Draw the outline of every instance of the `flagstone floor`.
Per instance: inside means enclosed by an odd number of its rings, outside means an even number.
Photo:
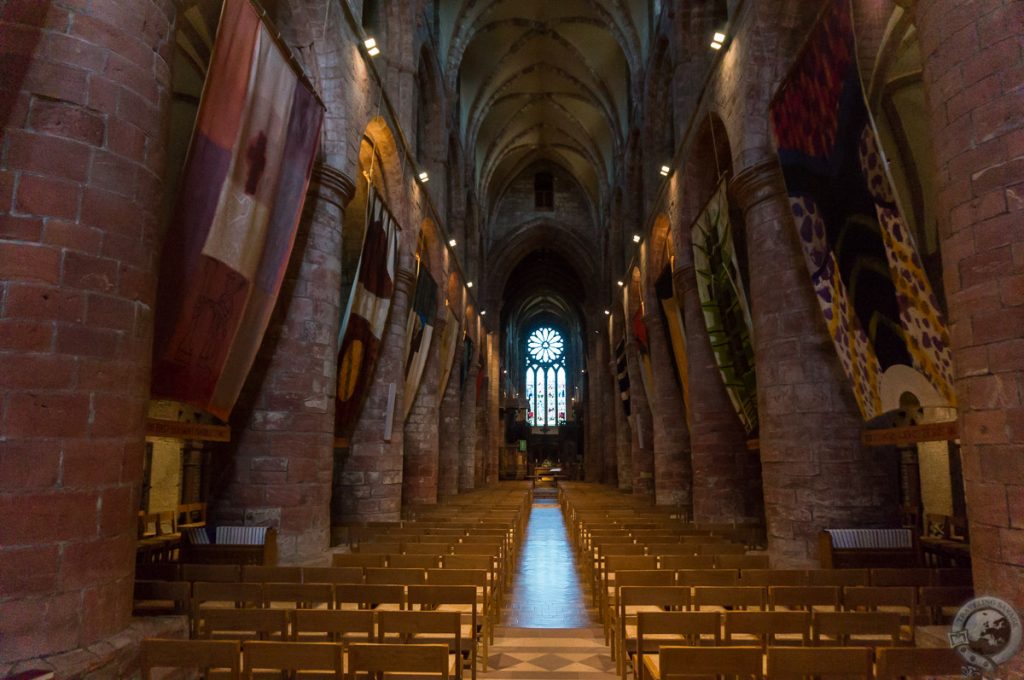
[[[496,629],[494,645],[490,649],[488,671],[480,676],[487,680],[611,680],[617,677],[595,610],[588,608],[589,595],[571,547],[563,516],[552,491],[537,488],[527,531],[501,625]]]

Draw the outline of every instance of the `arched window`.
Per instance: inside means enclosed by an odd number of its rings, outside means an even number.
[[[540,427],[564,425],[567,419],[566,393],[565,344],[562,335],[552,328],[544,327],[536,330],[528,336],[526,350],[526,396],[529,407],[526,420],[530,425]]]

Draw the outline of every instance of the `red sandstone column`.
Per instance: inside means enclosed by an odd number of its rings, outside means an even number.
[[[584,477],[587,482],[601,482],[606,444],[602,434],[604,418],[602,413],[604,404],[603,396],[600,391],[599,369],[603,360],[599,356],[601,341],[599,336],[592,333],[587,337],[587,358],[586,365],[588,369],[586,376],[587,391],[584,453]]]
[[[640,371],[638,342],[631,337],[627,340],[626,349],[630,386],[632,436],[630,444],[631,452],[631,487],[634,494],[654,497],[654,461],[652,416]]]
[[[823,528],[889,526],[897,520],[898,492],[898,462],[883,449],[868,449],[860,445],[862,421],[824,325],[796,237],[778,163],[773,157],[738,173],[731,187],[745,215],[750,269],[750,297],[756,358],[761,459],[769,545],[774,567],[814,566],[818,557],[818,534]]]
[[[476,400],[476,379],[479,372],[479,366],[475,357],[471,357],[463,393],[461,397],[461,408],[460,412],[461,428],[459,443],[459,464],[458,487],[459,493],[476,489],[475,478],[475,472],[478,422]]]
[[[988,0],[966,3],[945,0],[918,0],[916,11],[938,173],[938,216],[957,377],[961,441],[976,593],[1002,597],[1024,612],[1024,395],[1020,387],[1024,373],[1024,186],[1024,101],[1021,38],[1024,10],[1019,2]],[[1008,668],[1018,674],[1024,672],[1024,657],[1018,655]]]
[[[212,515],[219,523],[275,526],[278,530],[278,556],[282,563],[301,561],[320,554],[329,547],[334,442],[334,401],[338,326],[340,314],[341,226],[344,207],[355,192],[352,181],[336,169],[320,164],[316,165],[292,259],[270,325],[233,422],[233,471],[225,489],[213,493]]]
[[[612,357],[609,363],[609,370],[613,387],[612,390],[615,413],[614,419],[615,433],[615,465],[618,490],[626,492],[632,492],[632,467],[631,426],[626,417],[618,382],[618,369],[616,357]]]
[[[489,332],[488,337],[489,350],[488,371],[489,379],[487,393],[486,418],[488,425],[488,436],[486,440],[487,449],[484,456],[487,462],[486,485],[492,485],[499,481],[500,457],[501,446],[504,442],[504,426],[499,414],[501,377],[498,350],[498,334]]]
[[[440,340],[446,322],[442,319],[436,322],[418,393],[405,423],[403,487],[402,492],[403,505],[437,504],[438,498],[439,437],[438,388],[440,355],[439,350]]]
[[[733,521],[748,516],[748,507],[760,507],[750,496],[756,492],[756,474],[751,471],[757,462],[749,460],[753,454],[747,450],[745,432],[727,394],[712,352],[697,290],[689,235],[683,239],[686,247],[677,251],[677,268],[673,274],[675,288],[683,299],[690,384],[691,410],[690,434],[693,495],[693,518],[699,522]]]
[[[0,124],[3,128],[0,162],[0,515],[0,664],[88,647],[123,630],[130,622],[136,532],[149,380],[169,76],[174,4],[171,0],[111,0],[101,3],[8,2],[0,7]],[[106,644],[65,664],[70,673],[108,662],[117,650]]]
[[[692,507],[692,465],[690,451],[690,436],[687,425],[685,408],[670,354],[671,350],[666,337],[667,332],[660,311],[653,311],[645,317],[651,353],[654,398],[652,402],[655,488],[655,501],[657,505],[681,506],[689,511]],[[657,301],[656,295],[648,298]]]
[[[597,376],[590,376],[597,385],[602,404],[602,428],[599,433],[603,455],[602,483],[618,487],[619,483],[618,470],[618,424],[620,420],[625,423],[618,394],[617,383],[614,375],[609,369],[609,361],[607,340],[602,338],[599,342],[600,350],[598,355],[600,362],[597,366]]]
[[[332,520],[337,523],[356,521],[396,521],[401,515],[404,428],[401,423],[401,406],[404,382],[404,356],[407,319],[414,278],[408,250],[400,245],[399,264],[397,269],[395,291],[385,330],[379,359],[371,388],[360,415],[347,452],[342,453],[337,461],[332,502]],[[385,439],[389,403],[388,394],[394,384],[393,417],[390,439]]]
[[[460,373],[463,362],[464,350],[460,343],[456,349],[450,376],[439,411],[439,449],[438,496],[442,498],[457,495],[459,491],[459,462],[461,423]]]

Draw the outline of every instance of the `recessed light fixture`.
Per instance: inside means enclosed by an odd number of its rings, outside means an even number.
[[[632,238],[633,242],[635,243],[639,243],[642,239],[642,237],[638,234],[634,234]]]
[[[667,176],[671,173],[671,168],[667,165],[663,165],[660,169],[660,174],[663,176]]]
[[[485,316],[487,313],[487,311],[485,310],[481,310],[480,315],[481,316]]]
[[[726,35],[721,32],[714,32],[713,39],[710,45],[712,49],[716,50],[720,50],[723,46],[726,39]]]
[[[380,50],[375,39],[373,37],[369,37],[364,41],[364,45],[367,50],[368,54],[372,57],[376,56],[380,54]]]
[[[453,238],[449,240],[448,245],[453,248],[457,246],[457,240]]]
[[[429,174],[427,171],[423,171],[418,174],[418,176],[419,180],[423,183],[425,183],[429,181]]]
[[[616,282],[619,287],[623,287],[624,286],[624,282],[622,280],[620,280]]]
[[[604,314],[606,315],[610,315],[610,310],[606,310],[608,309],[604,310]]]
[[[468,289],[469,288],[473,288],[474,284],[472,281],[468,281],[466,285]]]

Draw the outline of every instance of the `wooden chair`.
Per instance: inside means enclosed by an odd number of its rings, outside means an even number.
[[[807,571],[808,585],[815,586],[866,586],[870,584],[870,570],[866,569],[814,569]]]
[[[289,618],[287,610],[275,609],[239,609],[205,608],[200,611],[199,630],[199,638],[210,640],[268,640],[275,639],[279,641],[287,640],[289,635]]]
[[[146,581],[136,580],[134,584],[133,599],[133,615],[137,616],[154,615],[175,615],[188,614],[190,610],[191,584],[184,581]]]
[[[365,582],[368,584],[383,584],[416,585],[424,584],[426,581],[426,569],[422,568],[405,568],[377,567],[369,567],[365,569]]]
[[[886,648],[877,649],[877,663],[876,676],[877,680],[895,680],[899,678],[929,677],[942,676],[961,678],[964,661],[953,648],[914,648],[908,647]]]
[[[438,568],[441,561],[441,553],[436,554],[419,554],[387,555],[387,568],[416,569],[424,570]]]
[[[904,615],[907,627],[907,633],[902,638],[911,643],[914,639],[917,610],[917,589],[909,586],[895,587],[873,586],[865,587],[844,587],[843,592],[843,601],[844,609],[848,611],[861,611],[900,610]]]
[[[624,570],[616,572],[615,585],[610,590],[608,597],[608,608],[603,618],[606,644],[612,644],[612,654],[614,658],[615,642],[615,635],[618,628],[619,602],[619,595],[622,587],[629,586],[675,586],[675,575],[672,571],[656,570]],[[687,596],[690,590],[687,588]]]
[[[814,611],[814,607],[831,607],[832,611],[839,611],[841,604],[841,589],[837,586],[770,586],[768,589],[769,609],[774,610],[778,608],[807,611]]]
[[[928,586],[933,583],[935,570],[926,568],[904,568],[898,569],[888,568],[870,569],[870,586],[908,586],[915,587]]]
[[[203,671],[207,678],[223,678],[227,680],[238,680],[240,676],[241,652],[240,643],[235,641],[182,640],[148,638],[141,641],[140,652],[141,680],[153,680],[153,669],[160,668],[192,669]]]
[[[811,616],[808,612],[752,611],[726,611],[724,615],[725,644],[736,644],[736,636],[752,636],[758,640],[763,647],[785,643],[803,645],[807,645],[810,639]],[[751,644],[748,640],[740,639],[738,644]],[[789,636],[784,638],[779,636]]]
[[[204,527],[207,522],[207,504],[203,502],[195,502],[197,503],[179,504],[177,507],[177,525],[178,529]]]
[[[746,546],[735,543],[703,543],[695,545],[697,555],[744,555],[746,552]]]
[[[191,617],[193,637],[198,637],[202,612],[208,609],[219,608],[261,608],[263,603],[262,584],[254,583],[228,582],[200,582],[192,583],[192,612]]]
[[[489,645],[493,643],[493,629],[500,612],[494,610],[487,571],[482,569],[430,569],[428,573],[427,581],[429,585],[454,586],[473,586],[476,592],[479,615],[478,625],[481,629],[483,647],[480,658],[485,672],[487,668],[487,650]]]
[[[699,586],[694,589],[693,600],[694,610],[699,611],[708,608],[730,608],[764,610],[767,602],[766,589],[762,587],[736,586]]]
[[[767,677],[777,680],[804,679],[810,676],[833,675],[871,679],[873,675],[873,655],[870,647],[777,647],[767,649]]]
[[[604,557],[596,574],[597,581],[595,585],[600,589],[594,592],[594,596],[600,608],[598,612],[602,622],[607,622],[611,604],[614,595],[616,584],[616,574],[621,571],[650,571],[657,570],[657,557],[641,555],[620,555],[616,554]]]
[[[193,582],[199,581],[206,582],[239,582],[241,578],[241,565],[213,564],[199,564],[183,563],[181,567],[181,580]]]
[[[947,615],[945,609],[957,610],[965,603],[974,597],[974,589],[970,586],[931,586],[918,588],[919,606],[926,612],[928,623],[932,625],[936,625],[946,622]]]
[[[332,677],[338,680],[344,679],[343,651],[340,645],[329,643],[301,642],[274,642],[250,641],[243,644],[243,656],[244,676],[246,680],[263,676],[262,670],[289,671],[288,677],[306,677],[309,672],[318,672],[317,677]]]
[[[813,624],[813,640],[815,645],[857,645],[861,646],[874,645],[882,645],[895,646],[900,644],[901,628],[899,614],[894,612],[815,612]],[[871,636],[866,639],[862,636]]]
[[[679,586],[719,586],[723,587],[739,585],[739,571],[732,569],[681,569],[676,572],[676,581]]]
[[[355,641],[370,642],[375,641],[375,613],[371,610],[332,610],[296,609],[291,611],[291,640],[297,642],[304,641],[348,643]]]
[[[375,555],[400,554],[403,552],[401,542],[391,541],[382,541],[378,542],[364,542],[353,546],[353,554],[359,554]]]
[[[495,611],[495,620],[503,600],[503,589],[498,577],[497,570],[489,556],[473,555],[444,555],[442,559],[442,569],[479,570],[484,570],[488,576],[491,608]]]
[[[740,580],[742,585],[757,586],[801,586],[809,584],[807,571],[801,570],[757,569],[745,569],[741,571]]]
[[[457,612],[427,611],[386,611],[378,613],[378,642],[385,643],[414,644],[442,644],[448,647],[450,653],[448,670],[449,674],[457,678],[462,678],[462,644],[463,640],[461,618],[461,614]]]
[[[639,679],[664,680],[675,677],[708,677],[763,678],[762,651],[759,647],[696,647],[662,646],[656,655],[643,656],[644,666]]]
[[[762,554],[750,555],[752,554],[717,554],[715,557],[715,568],[739,569],[743,570],[756,569],[769,569],[769,556]]]
[[[246,565],[242,567],[242,572],[241,581],[246,582],[269,583],[302,583],[302,569],[299,567],[288,567],[253,565]]]
[[[349,680],[359,680],[360,676],[365,677],[375,674],[391,673],[437,675],[446,680],[450,677],[449,649],[447,645],[362,644],[358,643],[349,646],[348,673]]]
[[[618,587],[617,606],[612,644],[612,655],[617,662],[620,677],[625,680],[627,659],[637,650],[638,635],[636,617],[641,612],[683,611],[688,610],[691,604],[691,588],[671,585],[625,585],[627,579],[623,579],[623,585]],[[624,577],[631,572],[623,572],[619,575]],[[645,575],[652,572],[637,572]],[[653,572],[659,574],[667,572]]]
[[[335,609],[406,609],[405,586],[394,584],[335,584],[334,588],[335,596]]]
[[[671,554],[657,553],[659,568],[671,570],[711,570],[715,568],[716,556],[712,555],[676,554]]]
[[[263,583],[263,607],[269,607],[302,608],[309,609],[323,608],[328,609],[333,608],[335,600],[333,584],[321,583]]]
[[[645,612],[637,613],[636,658],[633,665],[638,680],[642,680],[646,668],[650,665],[646,659],[646,655],[657,654],[660,645],[682,645],[693,646],[709,643],[714,646],[721,645],[721,625],[719,612]],[[652,663],[657,664],[657,658]]]
[[[420,543],[405,543],[403,552],[408,555],[423,555],[438,556],[448,554],[451,552],[452,543]]]
[[[676,542],[672,543],[655,543],[645,542],[647,554],[661,557],[668,556],[696,556],[696,552],[693,545]]]
[[[488,631],[482,620],[478,606],[478,588],[475,584],[457,585],[444,585],[433,583],[428,585],[416,586],[408,586],[407,601],[409,608],[430,611],[447,611],[459,613],[462,620],[460,629],[462,653],[468,654],[474,680],[476,679],[477,663],[482,659],[484,672],[487,668]],[[478,649],[482,646],[482,652]]]
[[[328,583],[333,584],[362,583],[364,579],[363,567],[305,567],[302,569],[303,583]]]
[[[337,567],[358,567],[362,568],[371,567],[384,567],[386,563],[387,553],[337,553],[332,556],[332,566]]]

